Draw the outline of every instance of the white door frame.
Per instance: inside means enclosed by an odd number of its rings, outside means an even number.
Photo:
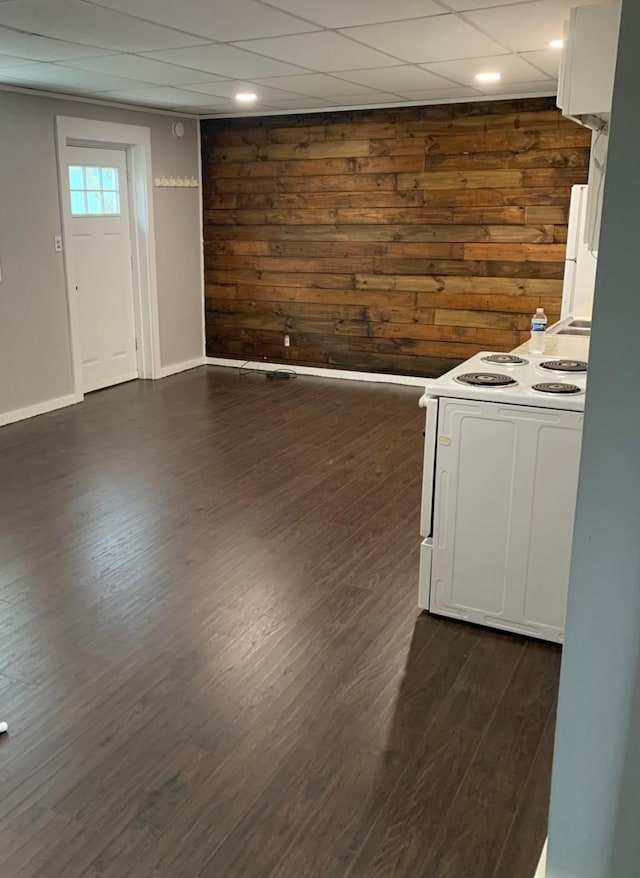
[[[150,128],[81,118],[56,116],[56,137],[58,176],[61,208],[65,274],[74,392],[77,401],[83,400],[82,365],[79,305],[75,286],[71,250],[71,212],[67,176],[67,148],[73,146],[120,148],[127,152],[130,221],[132,240],[134,306],[138,344],[138,368],[140,377],[154,379],[160,377],[159,330],[155,244],[152,195],[153,189]]]

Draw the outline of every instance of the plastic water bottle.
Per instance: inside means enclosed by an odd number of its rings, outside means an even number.
[[[531,336],[529,346],[529,352],[533,354],[543,354],[545,349],[545,336],[548,321],[543,308],[537,308],[536,312],[533,316],[531,322]]]

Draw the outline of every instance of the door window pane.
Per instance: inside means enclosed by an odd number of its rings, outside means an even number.
[[[118,216],[121,212],[119,186],[119,174],[117,168],[109,167],[77,166],[69,165],[69,185],[71,209],[72,216]]]
[[[102,204],[102,197],[101,192],[91,191],[87,191],[87,212],[94,215],[103,213]]]
[[[86,200],[84,191],[71,191],[71,205],[72,215],[82,215],[87,213]]]
[[[119,196],[117,192],[104,191],[102,194],[103,198],[103,205],[104,213],[107,214],[116,215],[120,213]]]
[[[86,188],[92,190],[99,190],[101,187],[101,169],[94,167],[85,167]]]
[[[118,189],[118,172],[116,168],[101,168],[102,182],[102,190],[110,190],[114,191]]]
[[[84,181],[83,168],[76,166],[70,166],[69,171],[70,187],[73,189],[80,190],[85,188]]]

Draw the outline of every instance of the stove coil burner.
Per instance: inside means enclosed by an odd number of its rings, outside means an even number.
[[[558,360],[551,360],[540,363],[540,367],[546,370],[561,372],[566,372],[583,373],[587,372],[588,365],[585,361],[566,359],[562,359]]]
[[[488,363],[498,365],[524,365],[528,363],[527,359],[511,354],[493,354],[482,358],[482,361]]]
[[[544,382],[532,385],[532,390],[543,393],[560,394],[560,395],[582,393],[582,388],[574,384],[559,382]]]
[[[467,385],[481,387],[495,388],[512,386],[518,383],[509,376],[501,374],[485,372],[475,372],[473,373],[468,373],[457,376],[454,380]]]

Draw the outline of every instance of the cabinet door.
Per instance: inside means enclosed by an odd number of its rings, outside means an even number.
[[[539,427],[535,434],[536,452],[525,471],[530,475],[531,483],[526,488],[530,501],[526,535],[526,546],[522,547],[521,557],[527,560],[522,569],[523,585],[522,622],[528,626],[539,627],[542,636],[550,633],[552,639],[561,640],[564,628],[579,472],[583,416],[576,413],[563,413],[562,423]]]
[[[434,542],[431,583],[430,611],[552,640],[560,640],[564,619],[581,439],[582,414],[491,403],[442,400],[440,404],[436,457]]]
[[[602,116],[611,112],[621,9],[621,2],[581,6],[571,9],[569,22],[564,34],[566,44],[562,57],[557,103],[564,114],[579,121],[581,116]]]

